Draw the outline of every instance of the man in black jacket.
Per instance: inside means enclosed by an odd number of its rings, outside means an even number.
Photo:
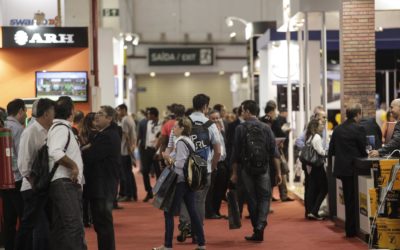
[[[391,140],[378,150],[372,150],[369,154],[370,157],[376,157],[385,155],[390,154],[395,150],[400,148],[400,121],[399,123],[400,115],[400,99],[396,99],[391,102],[391,106],[390,106],[392,114],[394,118],[397,122],[395,126]]]
[[[86,172],[86,185],[92,213],[94,227],[97,234],[98,246],[98,250],[115,250],[115,241],[112,212],[113,201],[117,191],[118,179],[118,172],[121,162],[121,140],[118,131],[118,125],[114,122],[115,110],[109,106],[101,106],[100,111],[96,113],[95,122],[99,132],[94,139],[93,143],[89,144],[89,147],[84,149],[84,156],[85,164],[88,168]]]
[[[366,134],[364,128],[358,125],[362,117],[361,104],[356,104],[346,110],[347,120],[336,128],[333,132],[329,147],[329,157],[335,156],[333,175],[342,181],[343,192],[345,205],[345,225],[346,237],[354,237],[356,234],[356,225],[355,214],[358,214],[354,201],[355,194],[354,185],[354,160],[358,157],[367,157],[366,146]]]

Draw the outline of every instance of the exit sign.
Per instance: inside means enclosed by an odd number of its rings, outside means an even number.
[[[119,9],[115,8],[105,8],[107,9],[103,9],[102,13],[104,17],[118,17],[119,15]]]

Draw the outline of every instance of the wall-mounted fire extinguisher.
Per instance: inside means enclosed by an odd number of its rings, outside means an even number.
[[[15,188],[15,181],[13,172],[12,168],[13,160],[12,158],[13,154],[12,139],[12,135],[11,130],[3,128],[0,128],[0,189],[10,189]]]

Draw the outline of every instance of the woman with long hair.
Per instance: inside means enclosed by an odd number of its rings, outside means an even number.
[[[305,170],[307,179],[306,182],[306,194],[305,205],[308,219],[317,220],[323,220],[318,214],[320,207],[328,192],[327,180],[326,171],[325,173],[324,162],[319,166],[311,166],[307,165]],[[307,127],[306,136],[306,142],[311,144],[314,150],[322,157],[326,157],[326,152],[323,147],[322,138],[322,132],[325,126],[320,122],[322,121],[314,119],[316,120],[311,120]]]
[[[165,234],[164,245],[159,247],[153,248],[153,250],[168,250],[172,249],[172,245],[174,226],[174,215],[178,210],[183,199],[190,216],[193,231],[196,235],[198,244],[197,250],[205,249],[205,241],[203,227],[198,213],[195,206],[195,192],[190,189],[188,184],[185,179],[184,174],[184,168],[191,151],[194,150],[195,146],[189,137],[192,126],[191,121],[187,118],[178,118],[173,128],[173,132],[176,138],[176,146],[174,152],[169,155],[164,154],[163,157],[170,167],[173,166],[173,169],[177,175],[176,189],[170,209],[168,211],[164,211],[165,223]],[[187,147],[193,148],[191,150]]]
[[[84,118],[82,124],[82,126],[79,132],[79,139],[81,146],[82,150],[93,141],[94,138],[98,132],[95,125],[95,113],[93,112],[89,112]],[[92,223],[91,214],[89,205],[89,201],[87,198],[87,190],[84,184],[83,187],[82,203],[83,209],[83,218],[84,226],[86,227],[90,227]],[[83,158],[84,162],[84,175],[86,175],[87,163],[85,163],[85,157]]]

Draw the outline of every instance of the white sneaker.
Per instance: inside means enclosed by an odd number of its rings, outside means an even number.
[[[173,250],[173,248],[168,248],[163,245],[163,246],[152,248],[152,250]]]

